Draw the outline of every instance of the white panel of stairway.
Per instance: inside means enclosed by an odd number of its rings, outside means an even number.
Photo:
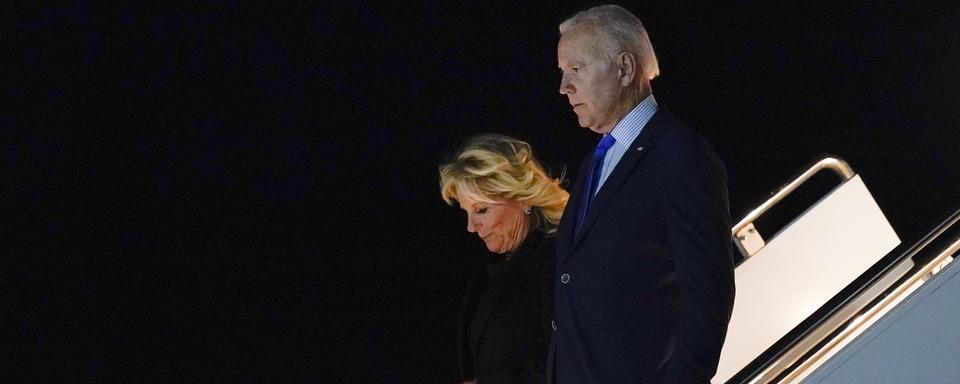
[[[736,298],[733,312],[714,383],[724,383],[876,263],[899,244],[900,240],[866,187],[860,176],[856,175],[845,181],[792,222],[736,268]]]

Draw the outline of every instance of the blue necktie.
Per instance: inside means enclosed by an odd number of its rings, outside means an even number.
[[[594,196],[603,166],[604,158],[606,153],[609,149],[616,141],[612,135],[606,133],[602,138],[597,147],[592,158],[590,168],[591,176],[586,179],[586,187],[583,192],[587,194],[581,197],[577,218],[575,225],[575,234],[578,234],[580,229],[586,218],[586,214],[588,210],[589,204]]]

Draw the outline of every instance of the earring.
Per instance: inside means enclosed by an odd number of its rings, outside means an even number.
[[[532,213],[531,208],[530,209],[529,207],[524,209],[524,213],[527,215],[530,215]]]

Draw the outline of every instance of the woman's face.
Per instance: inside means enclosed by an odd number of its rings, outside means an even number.
[[[527,235],[528,227],[527,215],[523,212],[527,207],[517,201],[509,199],[495,200],[495,203],[488,203],[474,200],[466,196],[460,196],[458,199],[460,207],[467,213],[467,231],[471,233],[477,233],[491,252],[501,254],[509,252],[517,248]]]

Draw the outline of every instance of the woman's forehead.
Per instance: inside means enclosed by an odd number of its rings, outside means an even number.
[[[460,206],[473,206],[479,204],[498,204],[501,202],[496,199],[480,194],[475,191],[459,191],[457,198]]]

